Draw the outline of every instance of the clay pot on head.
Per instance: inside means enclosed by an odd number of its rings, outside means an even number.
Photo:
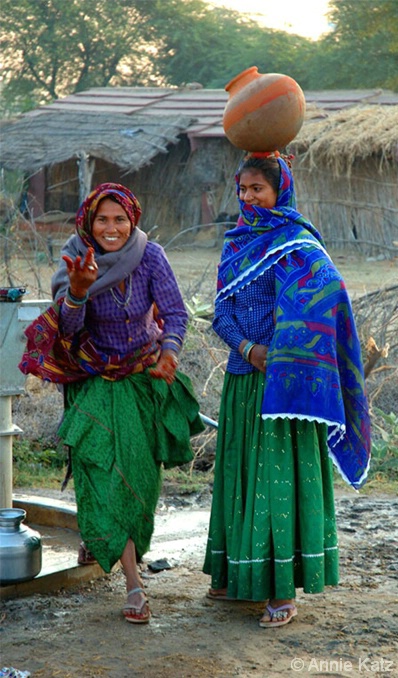
[[[258,73],[258,68],[254,66],[239,74],[226,85],[225,89],[229,94],[229,99],[224,110],[223,125],[226,136],[236,147],[249,151],[271,151],[284,149],[297,135],[303,123],[305,110],[305,99],[304,94],[297,82],[289,76],[277,73],[265,74]]]

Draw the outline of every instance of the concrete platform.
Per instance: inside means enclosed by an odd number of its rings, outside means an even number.
[[[42,540],[42,568],[39,574],[33,579],[29,581],[0,586],[0,599],[9,599],[41,593],[50,593],[76,585],[105,575],[103,569],[97,564],[82,566],[77,563],[77,556],[80,540],[75,507],[67,507],[61,502],[36,497],[32,499],[13,499],[13,507],[24,509],[27,514],[25,522],[28,526],[40,532]]]

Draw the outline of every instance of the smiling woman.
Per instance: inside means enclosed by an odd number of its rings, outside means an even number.
[[[365,482],[369,466],[370,429],[360,345],[344,281],[329,256],[317,228],[296,210],[296,198],[289,158],[279,153],[254,153],[246,155],[235,175],[240,211],[236,227],[226,231],[218,273],[213,329],[229,348],[219,413],[212,504],[204,572],[212,577],[209,599],[265,601],[265,611],[259,622],[260,628],[277,628],[290,622],[298,614],[295,602],[297,587],[312,595],[338,583],[338,546],[333,494],[332,457],[347,482],[357,489]]]
[[[315,40],[329,30],[327,15],[329,0],[295,0],[286,0],[282,3],[276,3],[272,0],[247,0],[244,4],[239,0],[211,0],[211,5],[223,6],[248,16],[264,26],[300,35]]]
[[[102,248],[106,252],[118,251],[124,246],[131,233],[132,225],[125,211],[121,205],[112,198],[105,198],[100,203],[95,216],[92,227],[92,234],[94,239]]]
[[[275,205],[277,200],[277,186],[275,189],[269,181],[267,181],[262,173],[253,169],[247,169],[246,171],[241,173],[239,185],[239,199],[247,204],[257,206],[268,209],[272,209]]]
[[[27,329],[28,345],[20,366],[21,371],[64,385],[64,415],[58,434],[70,451],[69,477],[73,472],[79,523],[82,539],[78,557],[79,564],[84,565],[97,561],[107,573],[120,558],[126,579],[127,601],[121,611],[129,623],[147,623],[151,616],[137,563],[149,547],[154,525],[154,515],[161,486],[161,466],[178,466],[194,459],[189,437],[204,430],[189,378],[177,370],[179,353],[185,336],[188,316],[173,272],[162,247],[149,239],[138,227],[141,211],[140,203],[129,189],[119,184],[106,183],[98,186],[81,205],[76,218],[76,233],[64,244],[60,265],[52,280],[54,304]]]

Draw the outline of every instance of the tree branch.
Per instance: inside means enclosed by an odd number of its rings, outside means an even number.
[[[364,366],[364,375],[366,379],[380,358],[387,358],[389,350],[389,344],[387,343],[383,348],[379,349],[373,337],[370,337],[366,345],[367,355],[367,360]]]
[[[53,87],[49,86],[46,81],[41,78],[37,72],[32,60],[28,55],[25,50],[23,52],[24,60],[32,74],[37,83],[43,87],[53,98],[56,98],[56,93]]]

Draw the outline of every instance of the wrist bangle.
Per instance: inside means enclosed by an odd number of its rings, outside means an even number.
[[[63,301],[63,302],[67,307],[72,309],[76,309],[80,308],[80,305],[75,304],[71,302],[68,302],[68,300],[66,296]]]
[[[248,341],[242,351],[242,356],[249,364],[250,362],[250,356],[251,352],[256,344],[256,342],[250,341]]]
[[[73,295],[70,290],[70,288],[68,288],[66,295],[66,297],[73,305],[77,307],[85,304],[89,297],[89,295],[87,291],[85,295],[83,298],[78,298]]]
[[[182,338],[178,335],[177,334],[167,333],[168,334],[163,334],[162,343],[169,342],[169,341],[174,343],[181,347],[183,342]]]
[[[163,339],[162,346],[163,348],[168,347],[169,344],[173,344],[173,345],[178,347],[178,350],[182,349],[181,348],[181,342],[170,338],[171,337],[167,337]],[[170,347],[170,351],[171,350],[177,351],[176,350],[174,347]]]

